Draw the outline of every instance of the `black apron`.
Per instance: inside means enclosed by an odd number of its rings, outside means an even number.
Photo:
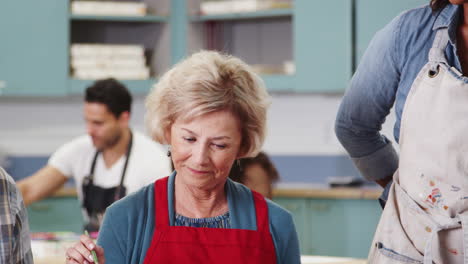
[[[88,223],[85,223],[84,229],[90,232],[98,231],[106,208],[114,202],[122,198],[126,195],[126,189],[123,184],[127,167],[131,152],[133,138],[131,130],[130,132],[130,140],[127,148],[126,159],[122,173],[120,183],[118,186],[110,188],[103,188],[93,184],[94,175],[94,171],[97,159],[100,152],[96,151],[92,164],[89,175],[83,179],[82,188],[83,198],[82,207],[87,211],[89,218]]]

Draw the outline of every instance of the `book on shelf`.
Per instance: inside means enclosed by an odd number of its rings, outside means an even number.
[[[142,2],[120,1],[71,1],[71,13],[74,15],[87,15],[120,16],[145,16],[147,12],[147,7],[146,3]]]
[[[86,44],[76,43],[71,46],[71,52],[70,65],[73,78],[82,79],[100,79],[112,77],[117,79],[140,80],[148,79],[150,76],[150,71],[146,64],[146,60],[144,54],[144,47],[140,45],[108,44]]]
[[[292,8],[292,0],[231,0],[215,1],[211,0],[209,1],[202,1],[200,4],[200,13],[203,15],[210,15],[223,14],[236,13],[253,12],[257,11],[273,9],[282,8]]]

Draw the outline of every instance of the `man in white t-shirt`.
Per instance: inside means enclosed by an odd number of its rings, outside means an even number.
[[[70,177],[74,178],[77,189],[78,196],[83,206],[83,211],[88,231],[94,231],[98,229],[106,207],[115,201],[162,177],[170,175],[171,169],[170,161],[163,147],[140,133],[130,130],[129,125],[132,98],[127,89],[120,83],[113,79],[99,80],[86,89],[84,108],[84,113],[88,134],[78,137],[60,147],[50,158],[47,165],[31,176],[18,182],[18,186],[22,193],[26,205],[44,198],[52,194],[64,185]]]

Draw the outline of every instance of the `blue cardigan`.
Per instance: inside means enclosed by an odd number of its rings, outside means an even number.
[[[154,214],[155,210],[154,199],[154,184],[150,184],[139,191],[128,196],[116,202],[107,209],[104,220],[99,233],[98,244],[104,248],[106,263],[119,264],[135,264],[143,263],[147,250],[150,246],[154,230]],[[268,207],[270,229],[275,246],[278,264],[300,264],[299,244],[293,220],[291,214],[270,200],[266,199]],[[227,198],[230,215],[231,228],[238,229],[256,230],[256,221],[254,204],[250,189],[228,179],[226,183]],[[174,205],[173,201],[175,172],[168,180],[168,193],[170,224],[174,225]]]

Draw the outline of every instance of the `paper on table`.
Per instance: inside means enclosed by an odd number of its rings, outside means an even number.
[[[332,257],[320,256],[310,256],[305,255],[301,256],[301,263],[304,264],[317,264],[321,263],[332,264],[363,264],[367,263],[366,260],[349,258]]]

